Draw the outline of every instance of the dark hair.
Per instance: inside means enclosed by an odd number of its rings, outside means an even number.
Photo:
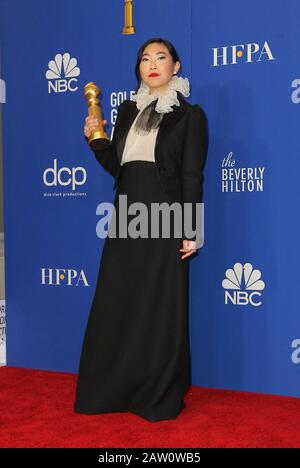
[[[148,133],[150,130],[158,127],[164,115],[156,112],[155,108],[158,98],[149,104],[141,113],[135,124],[135,129],[138,133],[143,134]],[[180,59],[176,49],[170,41],[157,37],[155,37],[148,40],[142,44],[138,51],[136,64],[135,69],[135,73],[137,80],[137,85],[135,89],[136,94],[141,84],[142,80],[139,69],[143,54],[145,49],[149,44],[154,43],[161,43],[165,45],[169,52],[172,58],[174,63],[178,60],[180,63]]]

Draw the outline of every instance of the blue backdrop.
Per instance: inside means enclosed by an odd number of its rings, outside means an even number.
[[[101,100],[105,118],[109,121],[107,132],[112,134],[117,106],[122,100],[131,98],[136,84],[134,69],[138,47],[149,37],[160,36],[173,42],[182,60],[181,76],[187,76],[191,83],[190,102],[200,104],[208,116],[210,139],[204,186],[205,218],[205,243],[198,256],[190,261],[192,380],[193,385],[275,394],[300,396],[299,373],[300,351],[298,214],[300,155],[299,125],[300,75],[298,47],[299,38],[300,3],[296,0],[274,2],[253,0],[241,6],[237,0],[207,2],[196,0],[145,0],[133,1],[133,16],[136,34],[123,36],[124,4],[123,0],[90,0],[89,4],[67,0],[0,0],[1,85],[6,91],[6,101],[3,105],[4,197],[7,339],[7,365],[20,367],[77,373],[83,336],[94,291],[104,240],[96,237],[97,205],[103,201],[114,201],[113,179],[98,163],[84,140],[83,126],[87,111],[82,89],[88,81],[95,81],[103,91]]]

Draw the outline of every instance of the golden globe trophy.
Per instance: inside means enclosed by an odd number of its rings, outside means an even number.
[[[104,130],[102,122],[102,113],[98,96],[100,95],[100,88],[93,82],[88,82],[84,87],[84,95],[86,99],[88,108],[88,115],[92,115],[97,119],[98,123],[98,127],[94,130],[92,132],[87,142],[92,145],[94,149],[95,147],[100,149],[105,147],[109,144],[110,138]]]
[[[133,24],[133,11],[132,0],[125,0],[124,7],[124,26],[122,32],[124,34],[134,34],[135,32],[135,28]]]

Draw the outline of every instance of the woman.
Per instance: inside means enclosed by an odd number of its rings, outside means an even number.
[[[96,289],[86,329],[81,355],[74,408],[75,412],[89,414],[129,411],[151,422],[166,419],[175,419],[185,406],[183,398],[190,385],[190,355],[188,317],[189,313],[188,300],[189,258],[197,252],[195,231],[177,236],[175,230],[182,221],[178,221],[171,226],[169,237],[163,237],[161,227],[157,237],[106,237],[100,264]],[[189,80],[176,76],[181,66],[175,47],[169,42],[160,38],[152,38],[142,45],[138,53],[136,68],[138,84],[133,100],[125,100],[119,105],[113,138],[106,149],[91,146],[97,160],[115,179],[116,196],[114,202],[117,223],[120,195],[127,197],[127,206],[139,201],[150,210],[154,203],[180,204],[190,203],[192,207],[190,220],[195,227],[197,206],[202,200],[203,173],[208,145],[207,119],[203,110],[197,105],[191,105],[183,98],[189,96]],[[83,132],[87,140],[98,123],[93,116],[87,116]]]

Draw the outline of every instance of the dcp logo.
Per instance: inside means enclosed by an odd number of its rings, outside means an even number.
[[[54,167],[50,169],[50,167],[45,170],[43,174],[43,181],[45,185],[50,187],[53,186],[66,186],[71,185],[73,191],[78,186],[83,185],[87,179],[87,175],[86,170],[82,167],[78,166],[73,168],[63,167],[59,169],[57,167],[57,159],[54,159]]]

